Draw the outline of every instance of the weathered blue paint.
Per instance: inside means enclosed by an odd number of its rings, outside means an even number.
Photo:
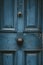
[[[43,65],[43,47],[42,36],[41,35],[43,31],[43,0],[0,0],[0,65]],[[23,44],[20,46],[17,41],[18,38],[22,38],[23,40]],[[18,13],[21,12],[21,14],[19,17]]]

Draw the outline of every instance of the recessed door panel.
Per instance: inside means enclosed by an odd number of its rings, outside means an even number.
[[[24,1],[26,8],[25,7],[26,12],[23,13],[26,13],[27,17],[26,15],[27,21],[27,26],[30,26],[28,25],[32,26],[33,25],[34,26],[38,23],[36,22],[35,21],[35,16],[36,12],[35,14],[36,10],[35,12],[36,7],[35,0],[26,0],[28,1]],[[36,24],[35,25],[35,23],[36,23]]]
[[[11,0],[6,0],[8,1],[4,0],[4,20],[3,24],[5,25],[2,26],[7,27],[7,25],[9,29],[9,27],[12,28],[14,24],[13,17],[14,11],[13,13],[14,9],[14,0],[13,1]]]
[[[17,25],[17,20],[16,22],[17,18],[17,15],[16,17],[17,11],[16,13],[17,8],[14,6],[18,6],[15,4],[17,2],[14,0],[9,0],[5,1],[7,0],[2,0],[1,3],[0,7],[1,5],[1,11],[0,12],[1,16],[0,23],[1,27],[0,25],[1,30],[5,30],[3,31],[9,30],[14,31]]]
[[[34,31],[32,32],[36,31],[39,31],[41,25],[40,20],[41,22],[41,0],[40,1],[38,0],[25,0],[24,3],[24,21],[25,27],[25,31]]]
[[[0,65],[15,65],[16,61],[15,63],[15,51],[13,52],[9,51],[11,52],[6,51],[5,52],[1,52],[0,55]]]
[[[40,63],[40,57],[39,59],[40,53],[41,52],[37,52],[37,53],[33,51],[33,52],[28,53],[30,52],[28,52],[24,55],[26,55],[26,58],[25,63],[26,61],[25,65],[40,65],[41,61]]]
[[[36,34],[30,33],[26,33],[28,34],[24,33],[24,40],[23,49],[41,49],[42,48],[41,41],[42,41],[41,38],[41,34],[37,33]]]
[[[13,65],[13,54],[3,54],[3,65]]]
[[[1,37],[0,40],[0,50],[16,50],[17,46],[17,44],[16,40],[17,34],[15,33],[16,34],[12,33],[7,34],[9,33],[1,33],[0,36]]]

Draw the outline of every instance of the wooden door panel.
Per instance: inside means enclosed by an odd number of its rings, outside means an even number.
[[[3,54],[3,65],[13,65],[13,54]]]
[[[41,0],[40,1],[38,0],[25,0],[24,3],[24,21],[25,31],[31,32],[29,31],[33,32],[32,31],[34,32],[35,30],[35,32],[40,30],[41,26],[40,28],[41,24],[40,22],[41,20]]]
[[[15,52],[10,52],[12,51],[8,52],[9,51],[5,52],[7,51],[0,53],[0,57],[1,55],[0,60],[0,64],[3,65],[15,65],[16,61],[15,63],[15,55],[16,57]]]
[[[17,46],[17,41],[16,43],[17,36],[16,32],[15,34],[13,33],[1,33],[0,36],[0,50],[16,50]]]
[[[42,42],[41,37],[42,36],[38,33],[34,34],[36,33],[24,33],[24,38],[23,49],[29,49],[27,50],[32,49],[30,50],[35,49],[33,50],[37,49],[41,49],[42,47],[41,40]]]
[[[37,52],[33,51],[28,52],[30,51],[26,52],[25,51],[25,56],[26,60],[25,61],[25,65],[41,65],[41,60],[40,62],[41,56],[41,52],[39,52],[35,51]]]
[[[3,21],[4,25],[2,26],[6,27],[10,28],[8,27],[12,28],[14,24],[13,17],[14,11],[13,13],[14,7],[14,1],[10,0],[6,0],[8,1],[4,0],[4,23]]]
[[[16,19],[17,21],[17,15],[16,17],[17,11],[16,13],[17,8],[15,7],[18,5],[14,4],[17,2],[14,0],[6,0],[8,1],[4,0],[1,0],[1,6],[0,4],[1,8],[0,15],[1,13],[0,17],[1,15],[0,23],[1,27],[0,25],[1,30],[0,28],[1,31],[6,31],[6,29],[8,33],[9,29],[11,31],[15,31],[15,29],[18,30],[16,29],[17,23]]]

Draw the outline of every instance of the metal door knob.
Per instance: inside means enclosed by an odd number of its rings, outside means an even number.
[[[18,12],[18,16],[21,17],[22,16],[22,12]]]
[[[23,44],[23,39],[22,38],[18,38],[17,41],[18,44],[21,45]]]

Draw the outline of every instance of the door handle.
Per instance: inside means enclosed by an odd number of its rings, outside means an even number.
[[[23,43],[23,38],[18,38],[17,41],[18,45],[22,45]]]
[[[18,16],[21,17],[22,16],[22,12],[18,12]]]

